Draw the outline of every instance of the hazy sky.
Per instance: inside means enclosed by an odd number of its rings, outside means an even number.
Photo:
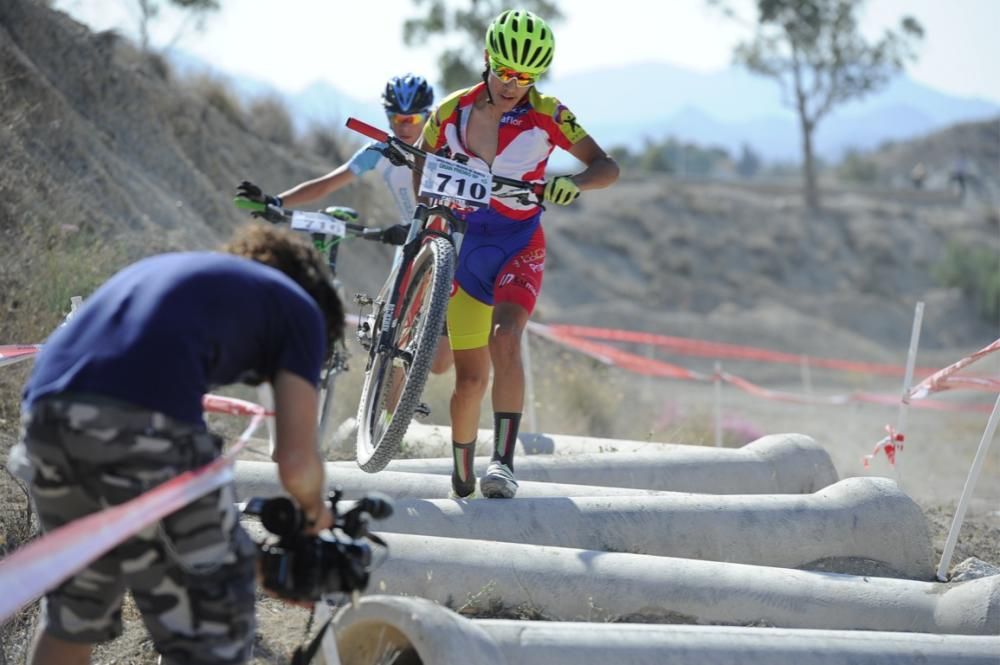
[[[227,72],[265,80],[288,92],[295,92],[317,80],[325,80],[358,99],[375,99],[386,77],[409,70],[435,79],[433,48],[407,49],[401,41],[402,20],[416,13],[412,0],[220,0],[224,8],[207,19],[204,31],[186,30],[177,45]],[[659,61],[703,71],[719,70],[729,65],[732,46],[748,33],[746,28],[725,20],[701,0],[612,0],[562,0],[566,20],[555,27],[557,47],[553,76],[639,62]],[[894,25],[905,12],[917,18],[927,31],[918,62],[908,69],[913,79],[943,91],[1000,102],[1000,0],[868,0],[862,28],[873,36]],[[57,0],[55,5],[97,29],[117,28],[133,36],[138,15],[134,0]],[[153,42],[162,46],[177,34],[178,14],[166,11],[155,27]],[[752,0],[734,0],[751,17]]]

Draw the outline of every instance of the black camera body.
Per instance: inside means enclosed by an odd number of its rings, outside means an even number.
[[[305,517],[302,512],[290,499],[283,497],[265,499],[257,498],[249,500],[243,513],[259,516],[264,527],[278,538],[260,543],[258,558],[263,586],[280,597],[298,601],[315,601],[329,593],[361,591],[367,587],[373,562],[373,545],[386,547],[383,541],[366,530],[369,518],[381,519],[391,515],[392,505],[389,499],[381,496],[366,496],[341,516],[337,512],[337,503],[342,495],[337,491],[328,498],[335,519],[335,527],[328,532],[317,536],[304,534]]]

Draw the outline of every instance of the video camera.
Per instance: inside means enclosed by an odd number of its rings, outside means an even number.
[[[303,534],[305,515],[292,500],[284,497],[249,499],[243,513],[259,516],[263,527],[279,538],[258,543],[260,568],[264,587],[283,598],[299,601],[316,601],[328,593],[360,591],[366,588],[373,565],[373,545],[383,548],[387,545],[377,536],[368,532],[369,519],[384,519],[392,514],[392,501],[386,496],[375,494],[365,496],[342,515],[338,514],[337,505],[343,494],[338,490],[328,496],[329,505],[336,523],[329,533],[316,536]]]

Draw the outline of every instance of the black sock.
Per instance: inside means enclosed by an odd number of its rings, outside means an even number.
[[[513,461],[516,441],[518,436],[519,426],[522,414],[510,412],[495,412],[494,417],[494,448],[491,461],[498,461],[506,465],[512,473],[514,469]]]
[[[476,482],[473,469],[476,441],[464,444],[453,441],[453,454],[454,466],[452,476],[452,486],[456,494],[463,497],[470,495],[475,490]]]

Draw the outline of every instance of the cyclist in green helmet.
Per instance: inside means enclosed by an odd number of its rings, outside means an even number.
[[[481,406],[493,368],[494,449],[491,462],[479,485],[482,493],[489,498],[511,498],[518,489],[513,473],[513,455],[523,407],[525,377],[521,359],[521,336],[540,292],[546,247],[540,223],[542,208],[536,204],[493,198],[487,208],[457,211],[468,223],[456,268],[456,286],[448,310],[449,337],[454,354],[456,385],[450,405],[454,454],[453,497],[471,497],[477,488],[471,465]],[[430,152],[467,159],[468,165],[516,180],[542,182],[550,153],[559,146],[585,164],[583,172],[548,179],[544,193],[545,202],[565,206],[579,197],[581,191],[608,187],[618,178],[618,165],[577,122],[575,115],[556,98],[540,93],[534,84],[553,62],[555,39],[545,20],[525,10],[507,10],[497,16],[486,31],[483,82],[447,96],[425,125],[419,146]]]

